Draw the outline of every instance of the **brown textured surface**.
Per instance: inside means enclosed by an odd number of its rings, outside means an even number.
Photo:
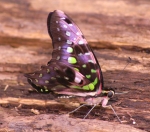
[[[150,104],[149,87],[150,83],[149,66],[150,62],[149,58],[150,46],[149,41],[150,43],[150,4],[149,0],[136,1],[132,0],[105,0],[107,1],[99,0],[92,1],[90,0],[77,2],[76,0],[57,0],[53,1],[47,0],[44,1],[40,0],[35,1],[33,0],[0,0],[0,82],[0,117],[0,131],[13,131],[17,132],[24,131],[53,131],[63,131],[65,132],[69,130],[77,132],[88,131],[92,132],[101,131],[116,131],[120,132],[122,131],[139,132],[143,130],[150,131],[149,121],[150,123]],[[73,104],[67,99],[65,105],[61,104],[54,101],[51,95],[44,95],[33,92],[29,92],[28,89],[31,88],[23,76],[23,73],[34,71],[49,61],[51,57],[51,42],[47,32],[46,21],[48,13],[55,9],[60,9],[69,14],[82,30],[90,44],[93,47],[102,69],[104,75],[105,87],[110,87],[115,88],[116,92],[128,91],[128,94],[116,95],[111,102],[117,112],[119,117],[123,120],[125,125],[120,125],[111,110],[102,108],[100,106],[96,107],[88,117],[91,120],[83,120],[78,118],[83,118],[89,109],[89,107],[84,107],[69,117],[61,114],[66,114],[78,106],[80,104]],[[127,63],[128,56],[132,58],[131,62],[123,72],[122,70]],[[34,115],[38,112],[33,113],[32,108],[39,111],[40,115]],[[136,122],[135,126],[132,123],[130,114]],[[21,106],[17,107],[21,102]],[[4,88],[8,85],[7,89]]]

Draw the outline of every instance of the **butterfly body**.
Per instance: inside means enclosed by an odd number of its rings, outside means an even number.
[[[103,78],[100,66],[96,57],[94,53],[88,44],[84,36],[80,30],[72,20],[72,19],[63,12],[59,10],[55,10],[54,12],[50,13],[47,20],[48,32],[52,40],[53,50],[52,54],[52,58],[46,66],[42,66],[40,70],[33,73],[26,74],[28,81],[36,90],[40,92],[47,93],[51,91],[59,95],[59,94],[64,95],[82,98],[85,103],[89,105],[96,105],[102,102],[102,105],[105,107],[110,97],[111,98],[115,92],[105,90],[103,84]],[[109,93],[112,96],[108,96]]]

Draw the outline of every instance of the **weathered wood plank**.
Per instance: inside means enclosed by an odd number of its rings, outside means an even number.
[[[69,115],[61,115],[57,116],[52,114],[48,115],[43,114],[43,115],[32,116],[26,117],[13,117],[15,118],[9,117],[5,118],[5,115],[2,116],[4,117],[6,122],[10,121],[9,122],[9,124],[3,124],[4,127],[9,127],[8,131],[15,130],[15,132],[20,131],[26,131],[30,132],[34,131],[35,132],[48,131],[57,132],[62,131],[67,132],[71,130],[73,132],[79,132],[83,131],[90,132],[124,132],[125,129],[126,131],[127,132],[145,132],[141,130],[139,130],[130,126],[124,125],[118,125],[118,123],[110,123],[106,121],[88,120],[76,119],[72,119],[67,116]],[[0,131],[4,131],[7,129],[0,129]]]

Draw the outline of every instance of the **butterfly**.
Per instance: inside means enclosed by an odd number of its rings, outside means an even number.
[[[52,40],[53,51],[52,54],[52,59],[48,62],[46,66],[41,66],[40,70],[33,73],[24,74],[30,85],[34,88],[39,92],[46,93],[52,92],[58,95],[66,95],[76,97],[82,97],[85,103],[85,104],[76,109],[76,110],[85,105],[93,105],[92,109],[88,113],[85,117],[88,115],[95,106],[101,103],[103,107],[106,107],[109,99],[113,97],[115,93],[113,89],[107,90],[104,88],[103,77],[101,69],[97,59],[93,51],[87,42],[84,36],[81,31],[69,16],[68,16],[63,12],[59,10],[54,10],[56,11],[51,12],[48,16],[47,22],[48,32]]]

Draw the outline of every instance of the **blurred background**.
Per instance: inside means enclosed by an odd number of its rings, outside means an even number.
[[[150,1],[146,0],[113,0],[93,0],[95,1],[88,0],[84,1],[84,0],[79,1],[73,0],[65,0],[67,1],[59,0],[26,0],[0,0],[0,36],[7,36],[23,38],[45,39],[49,39],[47,32],[46,22],[48,14],[54,10],[58,9],[63,11],[69,15],[79,26],[85,35],[88,41],[99,41],[103,42],[104,41],[109,42],[116,45],[129,45],[142,46],[147,47],[147,45],[150,41],[149,39],[150,35],[150,25],[149,27],[150,19],[150,10],[149,12]]]

